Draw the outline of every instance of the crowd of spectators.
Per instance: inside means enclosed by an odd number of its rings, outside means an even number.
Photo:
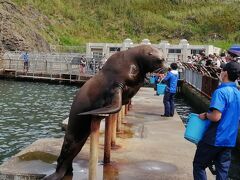
[[[196,65],[206,66],[202,68],[201,68],[198,66],[198,70],[204,74],[206,74],[214,78],[219,78],[220,73],[220,69],[221,69],[223,65],[229,62],[234,61],[240,63],[240,56],[233,54],[235,55],[233,55],[228,52],[224,52],[219,55],[215,54],[216,53],[212,54],[206,55],[204,51],[200,53],[192,55],[187,57],[187,63],[192,64],[189,66],[185,63],[182,63],[181,60],[178,60],[177,63],[179,68],[178,69],[180,79],[183,78],[183,73],[182,73],[185,68],[193,67],[191,65]],[[155,81],[153,84],[155,85],[154,88],[156,90],[157,85],[160,81],[161,83],[162,76],[167,73],[166,69],[159,72],[155,72],[151,74]],[[240,77],[237,81],[240,86]]]
[[[240,62],[240,57],[233,57],[229,55],[230,54],[224,52],[219,55],[215,54],[215,53],[213,54],[205,55],[205,52],[200,52],[202,53],[186,57],[188,58],[187,61],[189,63],[201,65],[206,66],[208,66],[220,68],[220,67],[222,63],[226,63],[232,61],[232,60]]]

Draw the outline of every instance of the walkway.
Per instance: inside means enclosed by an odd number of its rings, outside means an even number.
[[[124,134],[118,134],[117,142],[118,148],[112,151],[111,157],[112,163],[104,167],[100,162],[98,168],[98,179],[115,180],[113,179],[126,180],[192,180],[192,161],[196,147],[195,145],[187,141],[183,138],[184,130],[184,126],[180,118],[177,114],[172,118],[163,118],[159,116],[163,113],[162,96],[154,96],[154,91],[150,88],[142,88],[139,92],[133,99],[133,105],[131,110],[125,118],[126,123],[124,127]],[[51,164],[55,161],[61,147],[62,141],[62,139],[40,139],[11,159],[0,166],[0,171],[2,174],[20,174],[22,178],[30,175],[36,179],[36,176],[41,177],[41,174],[50,173],[54,170],[55,165]],[[87,179],[88,175],[88,167],[89,141],[83,149],[74,162],[74,173],[73,180],[78,180]],[[103,160],[103,138],[100,138],[100,145],[99,160]],[[213,179],[213,177],[208,171],[209,179]],[[0,179],[6,177],[2,175]]]

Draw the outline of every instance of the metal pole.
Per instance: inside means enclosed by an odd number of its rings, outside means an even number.
[[[72,73],[72,69],[70,63],[67,63],[67,68],[69,72],[70,76],[70,81],[71,83]],[[70,69],[70,70],[69,71],[69,69]]]
[[[19,61],[17,59],[17,64],[15,72],[15,77],[17,77],[18,64]]]
[[[52,63],[54,63],[52,61],[48,61],[50,69],[49,67],[49,69],[51,74],[50,73],[51,80],[53,77],[53,67]]]
[[[34,63],[36,64],[31,66],[33,66],[33,78],[35,76],[35,72],[37,67],[37,60],[35,60],[31,63],[34,64]]]
[[[45,73],[48,74],[47,59],[45,59],[45,63],[43,64],[45,64],[45,68],[43,69],[45,69]]]

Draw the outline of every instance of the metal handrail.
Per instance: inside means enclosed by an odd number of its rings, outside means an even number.
[[[200,65],[196,65],[188,63],[182,63],[183,67],[184,66],[183,70],[184,78],[185,82],[189,84],[204,95],[209,98],[210,98],[213,92],[217,87],[219,84],[219,78],[216,78],[220,75],[218,75],[219,69],[217,68],[208,67]],[[214,74],[215,72],[215,76]]]

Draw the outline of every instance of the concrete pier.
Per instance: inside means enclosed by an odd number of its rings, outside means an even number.
[[[163,112],[162,96],[154,96],[154,91],[150,88],[141,88],[137,95],[132,100],[132,108],[125,117],[127,123],[122,125],[122,132],[117,134],[116,144],[118,148],[113,148],[111,152],[111,163],[106,165],[102,164],[103,156],[104,140],[102,136],[100,138],[98,171],[97,180],[111,180],[113,179],[126,180],[192,180],[192,162],[195,152],[196,146],[183,138],[185,128],[179,116],[175,112],[175,116],[170,118],[164,118],[160,116]],[[55,139],[40,139],[10,159],[0,166],[0,179],[41,179],[46,174],[52,173],[55,169],[57,156],[59,155],[63,139]],[[67,177],[64,179],[70,179],[77,180],[88,179],[89,144],[89,140],[74,161],[74,166],[73,177]],[[214,176],[208,172],[208,179],[214,179]]]

